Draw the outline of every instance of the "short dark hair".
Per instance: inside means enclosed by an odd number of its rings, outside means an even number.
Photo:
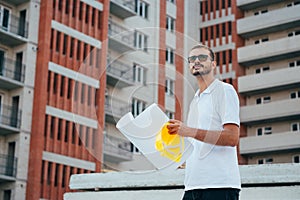
[[[193,46],[190,51],[194,50],[195,49],[199,49],[203,48],[208,50],[210,52],[210,56],[212,59],[212,61],[215,61],[215,54],[213,50],[209,47],[205,45],[201,44],[196,44],[198,45]]]

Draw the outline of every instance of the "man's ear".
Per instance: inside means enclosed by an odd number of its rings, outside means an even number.
[[[211,64],[212,68],[215,69],[216,69],[217,66],[216,61],[212,61]]]

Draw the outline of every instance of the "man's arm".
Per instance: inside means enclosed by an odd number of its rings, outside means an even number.
[[[171,119],[169,122],[170,123],[167,127],[169,131],[170,134],[177,134],[184,137],[191,137],[203,142],[222,146],[237,146],[237,145],[239,141],[239,126],[235,124],[231,123],[225,124],[222,131],[208,130],[198,129],[189,127],[184,124],[180,121]]]

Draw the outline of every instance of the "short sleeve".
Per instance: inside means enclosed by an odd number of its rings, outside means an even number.
[[[223,94],[224,99],[221,101],[224,103],[221,103],[221,121],[223,126],[226,124],[231,123],[235,124],[239,126],[240,126],[240,122],[239,113],[240,112],[239,99],[237,94],[234,88],[230,85],[226,86],[228,87],[224,87],[224,96]]]

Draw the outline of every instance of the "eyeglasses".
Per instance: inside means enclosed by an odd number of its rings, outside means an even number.
[[[197,57],[200,62],[205,62],[208,58],[210,56],[203,54],[201,54],[197,56],[192,56],[188,57],[188,61],[189,63],[193,63],[196,61]]]

